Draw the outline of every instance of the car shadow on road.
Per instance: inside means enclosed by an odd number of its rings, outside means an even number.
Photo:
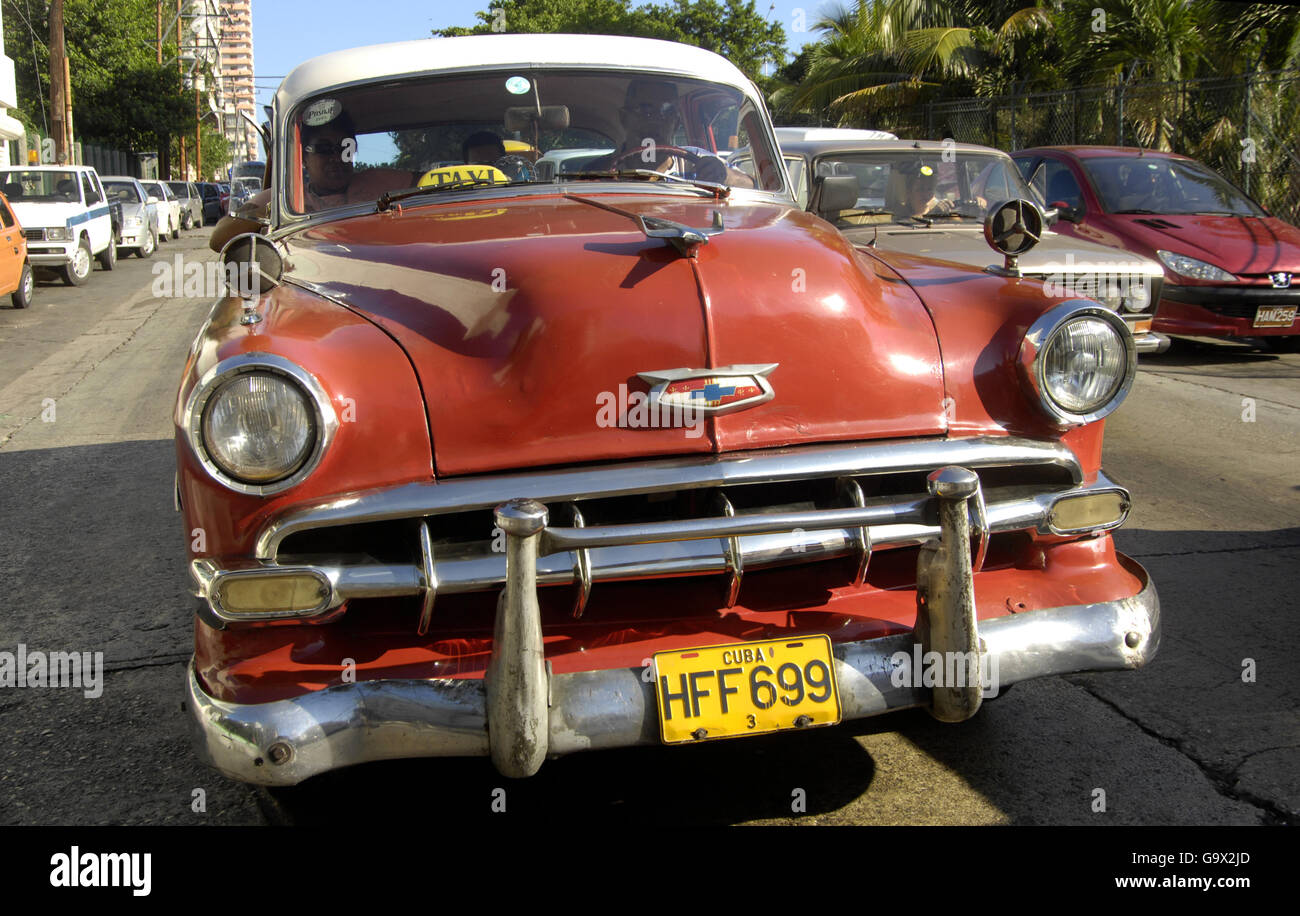
[[[872,758],[855,739],[856,729],[843,727],[708,743],[687,747],[644,747],[576,754],[546,761],[537,776],[515,781],[498,775],[487,758],[411,760],[374,763],[325,774],[296,787],[261,791],[264,815],[273,823],[335,826],[340,823],[417,821],[458,823],[499,818],[504,822],[562,823],[570,821],[628,826],[711,826],[758,820],[814,816],[839,809],[869,790],[876,769]]]

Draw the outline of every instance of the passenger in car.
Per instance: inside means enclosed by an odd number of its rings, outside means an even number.
[[[500,137],[491,131],[479,131],[466,139],[462,145],[462,161],[467,164],[483,164],[490,165],[507,155],[504,143]]]
[[[357,153],[356,132],[351,117],[345,112],[320,126],[304,125],[302,129],[303,160],[307,178],[304,190],[304,209],[308,212],[377,199],[386,191],[415,186],[421,174],[405,170],[385,168],[368,169],[359,174],[354,171],[354,161]]]

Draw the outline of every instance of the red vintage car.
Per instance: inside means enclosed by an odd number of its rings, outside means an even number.
[[[396,756],[487,755],[508,776],[532,775],[548,755],[640,744],[680,744],[815,727],[914,706],[958,722],[1011,682],[1070,671],[1138,668],[1156,653],[1160,630],[1157,594],[1144,569],[1116,551],[1110,532],[1125,521],[1131,497],[1101,471],[1102,419],[1124,399],[1137,367],[1133,339],[1120,317],[1092,301],[1053,296],[1014,267],[1039,230],[1036,207],[1013,201],[990,217],[989,235],[1008,263],[987,271],[858,247],[794,200],[760,93],[732,64],[708,51],[659,41],[597,36],[504,35],[419,41],[330,54],[297,67],[275,94],[267,221],[225,244],[223,259],[261,291],[217,302],[191,350],[175,405],[178,489],[198,601],[187,702],[199,755],[228,775],[249,782],[289,785],[333,768]],[[718,153],[745,146],[754,153],[748,173],[731,170]],[[832,176],[815,182],[827,205],[855,190]],[[505,140],[528,144],[538,156],[510,155]]]
[[[1165,279],[1152,330],[1168,334],[1256,339],[1270,349],[1293,352],[1300,344],[1300,322],[1296,321],[1300,292],[1300,249],[1300,229],[1274,217],[1220,175],[1193,159],[1172,153],[1119,147],[1046,147],[1017,151],[1013,156],[1025,177],[1060,215],[1055,231],[1157,258],[1165,268]]]

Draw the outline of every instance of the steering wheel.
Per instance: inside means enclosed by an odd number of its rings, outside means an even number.
[[[506,155],[496,160],[493,165],[507,176],[510,180],[531,181],[536,180],[536,170],[534,164],[521,155]]]
[[[721,184],[726,183],[727,168],[720,158],[712,154],[699,154],[679,147],[666,145],[657,145],[653,148],[656,162],[664,152],[684,158],[691,164],[696,180],[709,181]],[[636,149],[614,157],[610,170],[618,170],[623,161],[635,157],[640,159],[648,149]],[[653,164],[642,161],[640,167],[652,168]],[[713,174],[701,174],[702,170]]]

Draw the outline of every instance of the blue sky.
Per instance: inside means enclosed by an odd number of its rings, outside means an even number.
[[[488,0],[377,0],[368,3],[355,0],[253,0],[254,65],[259,106],[268,103],[279,81],[298,63],[322,53],[371,44],[429,37],[433,29],[454,25],[475,25],[475,11],[487,8]],[[810,26],[827,0],[755,0],[760,13],[770,6],[769,17],[785,26],[789,47],[793,52],[815,36],[810,31],[794,32],[797,16]]]

